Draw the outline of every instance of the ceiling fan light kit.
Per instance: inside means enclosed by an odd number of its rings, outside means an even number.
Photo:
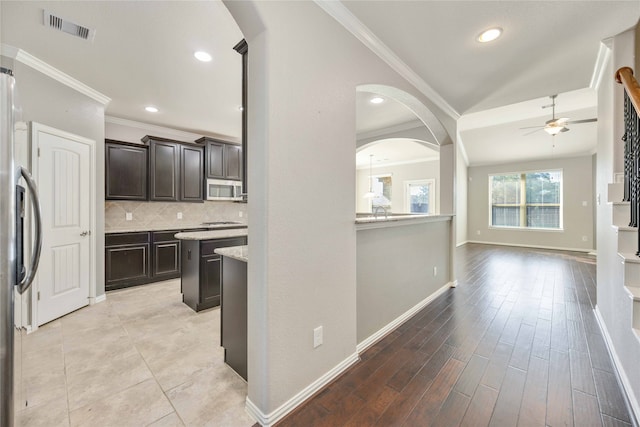
[[[564,117],[558,118],[555,117],[555,100],[557,95],[550,96],[552,104],[543,106],[542,108],[552,107],[552,119],[546,121],[544,126],[537,126],[521,128],[524,129],[537,128],[537,130],[525,134],[525,136],[536,132],[542,129],[550,135],[554,136],[562,132],[566,132],[570,130],[567,125],[571,124],[588,123],[597,121],[597,118],[587,119],[572,121],[568,118]]]

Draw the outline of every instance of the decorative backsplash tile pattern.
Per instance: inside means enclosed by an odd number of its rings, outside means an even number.
[[[220,202],[188,203],[164,202],[107,201],[105,201],[105,232],[171,229],[180,229],[185,227],[200,226],[203,222],[224,221],[233,221],[247,223],[247,203]],[[132,220],[126,221],[126,213],[132,213]],[[177,213],[182,212],[182,219],[177,219]]]

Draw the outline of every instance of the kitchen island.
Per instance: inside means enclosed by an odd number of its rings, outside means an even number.
[[[227,230],[216,230],[176,233],[175,238],[181,240],[181,261],[182,265],[181,282],[181,288],[183,296],[183,302],[195,311],[202,310],[220,305],[220,295],[222,284],[223,268],[221,255],[214,253],[216,249],[243,245],[247,244],[247,229],[229,229]]]
[[[247,380],[247,279],[248,245],[216,249],[215,253],[223,256],[223,272],[221,296],[221,345],[225,350],[225,362],[240,375],[243,379]]]

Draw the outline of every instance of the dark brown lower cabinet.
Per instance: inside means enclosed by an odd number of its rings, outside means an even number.
[[[223,257],[223,265],[224,273],[222,281],[221,304],[221,345],[225,350],[225,362],[240,375],[243,379],[247,380],[247,263],[228,257]]]
[[[151,276],[149,267],[150,265],[150,236],[148,232],[140,232],[138,233],[126,233],[110,234],[105,236],[105,290],[111,290],[136,285],[149,282]]]
[[[173,236],[182,230],[171,230],[167,231],[151,231],[105,234],[105,290],[111,290],[177,278],[181,276],[181,242]],[[203,231],[204,229],[193,229],[187,231]]]
[[[223,271],[221,256],[216,254],[214,249],[225,247],[245,245],[247,241],[247,237],[235,237],[202,241],[194,240],[182,240],[181,245],[181,256],[182,266],[181,284],[183,296],[183,302],[197,312],[202,310],[220,305],[220,292],[222,283]]]
[[[153,273],[154,281],[166,280],[179,277],[181,272],[180,265],[180,241],[173,236],[179,231],[166,231],[162,232],[152,232],[153,249],[152,254]]]

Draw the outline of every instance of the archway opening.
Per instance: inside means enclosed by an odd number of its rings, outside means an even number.
[[[363,217],[384,212],[385,216],[403,214],[426,214],[433,215],[439,213],[440,157],[440,142],[437,135],[441,135],[440,140],[446,140],[446,133],[440,123],[427,108],[411,95],[397,89],[380,85],[366,85],[357,88],[356,101],[356,217]]]

